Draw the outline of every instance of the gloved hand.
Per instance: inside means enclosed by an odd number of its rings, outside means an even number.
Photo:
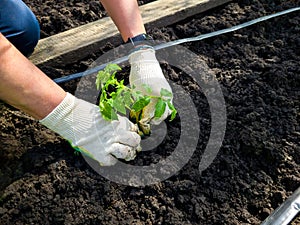
[[[137,127],[126,118],[119,116],[119,120],[109,121],[103,119],[100,113],[98,106],[77,98],[69,93],[68,92],[64,99],[50,114],[40,121],[40,123],[57,133],[70,142],[73,147],[88,156],[98,161],[103,166],[113,165],[117,162],[117,158],[128,160],[134,159],[136,155],[136,152],[141,150],[140,143],[141,138],[137,133]]]
[[[155,55],[155,50],[150,46],[145,45],[143,46],[138,46],[129,56],[129,62],[131,66],[129,80],[131,87],[135,86],[135,89],[142,92],[144,94],[149,94],[144,86],[144,84],[151,88],[152,92],[151,95],[160,96],[161,89],[165,89],[172,93],[172,90],[163,73],[159,63]],[[150,103],[145,107],[142,113],[142,118],[139,122],[145,125],[150,124],[157,125],[164,121],[172,112],[167,105],[165,111],[161,117],[157,118],[154,117],[155,110],[155,106],[157,102],[157,99],[152,99]],[[170,97],[171,102],[173,97]]]

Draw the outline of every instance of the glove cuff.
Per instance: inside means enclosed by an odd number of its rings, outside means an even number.
[[[67,124],[71,124],[74,119],[72,115],[72,112],[74,108],[75,104],[76,97],[69,93],[68,92],[66,96],[63,100],[55,109],[44,118],[41,120],[39,120],[39,122],[48,128],[59,134],[63,137],[67,139],[69,139],[74,136],[73,130],[66,127]]]
[[[155,55],[155,51],[153,47],[148,45],[141,45],[141,46],[134,48],[131,52],[128,57],[129,61],[130,64],[132,65],[136,63],[143,63],[147,62],[152,63],[157,63],[157,59]]]

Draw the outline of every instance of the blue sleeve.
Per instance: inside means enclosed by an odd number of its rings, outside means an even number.
[[[39,24],[34,14],[22,0],[0,0],[0,32],[21,52],[26,56],[28,56],[32,53],[34,49],[37,44],[40,37],[40,29]]]

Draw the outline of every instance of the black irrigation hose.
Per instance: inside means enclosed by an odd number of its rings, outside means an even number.
[[[194,37],[187,38],[181,39],[174,41],[172,41],[154,46],[154,49],[157,50],[184,43],[201,40],[219,35],[226,33],[232,32],[252,25],[269,19],[290,13],[296,11],[300,10],[300,7],[296,7],[286,10],[270,15],[264,16],[235,26],[206,34],[201,35]],[[125,56],[110,62],[85,71],[54,79],[55,82],[58,83],[66,82],[71,80],[85,76],[90,75],[100,70],[104,69],[107,64],[112,63],[117,63],[115,64],[121,63],[127,60],[128,60],[128,56]]]

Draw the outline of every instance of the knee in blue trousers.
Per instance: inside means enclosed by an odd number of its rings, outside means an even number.
[[[26,56],[28,56],[32,53],[34,49],[37,44],[40,37],[40,29],[39,24],[34,14],[22,0],[0,0],[0,32],[21,52]]]

